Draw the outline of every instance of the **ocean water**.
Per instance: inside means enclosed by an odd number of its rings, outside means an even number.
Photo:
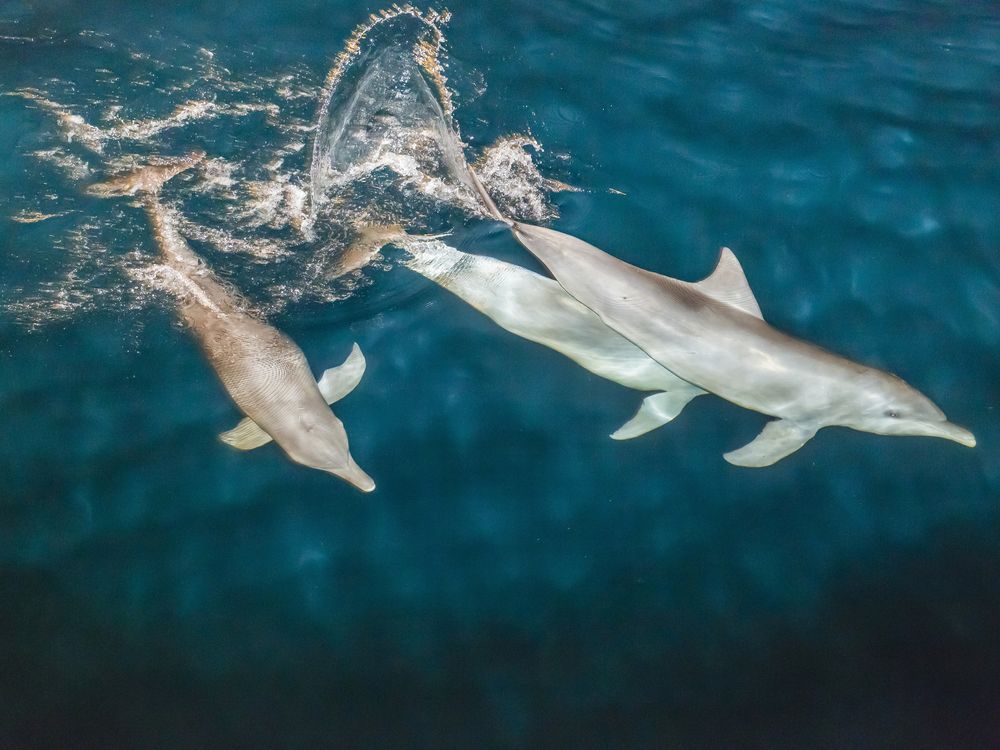
[[[632,415],[643,395],[596,377],[554,352],[513,336],[386,255],[358,272],[331,272],[357,224],[398,220],[417,230],[450,231],[456,247],[541,269],[511,237],[418,169],[403,180],[383,163],[343,186],[318,220],[309,193],[310,155],[327,73],[354,28],[379,7],[354,2],[134,3],[0,2],[0,649],[0,748],[525,748],[982,748],[1000,746],[1000,255],[1000,13],[994,4],[877,0],[722,2],[463,2],[452,5],[440,59],[467,157],[496,158],[491,188],[510,211],[575,235],[645,268],[692,281],[709,273],[723,244],[737,252],[767,321],[787,332],[904,377],[979,438],[975,449],[928,438],[890,438],[830,428],[773,468],[741,470],[721,458],[757,435],[766,418],[710,396],[694,400],[673,423],[631,442],[606,437]],[[289,461],[274,445],[239,454],[215,438],[241,417],[147,269],[157,250],[144,215],[126,200],[89,197],[84,186],[152,156],[174,156],[203,147],[207,160],[163,189],[195,250],[258,311],[297,341],[317,373],[342,361],[356,340],[369,360],[362,384],[336,407],[358,461],[379,485],[372,495]]]

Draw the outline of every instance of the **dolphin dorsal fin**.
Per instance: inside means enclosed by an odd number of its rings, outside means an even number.
[[[762,313],[744,274],[742,267],[733,252],[727,247],[723,247],[715,270],[707,277],[701,281],[693,284],[702,292],[721,302],[763,319]]]

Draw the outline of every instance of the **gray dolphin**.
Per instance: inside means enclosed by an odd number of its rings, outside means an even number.
[[[489,257],[461,252],[434,238],[420,238],[389,228],[380,241],[391,241],[409,252],[406,266],[445,288],[490,318],[505,330],[559,352],[594,374],[633,389],[658,392],[645,398],[635,416],[610,436],[615,439],[627,439],[639,436],[672,420],[691,399],[706,392],[678,378],[631,342],[604,324],[596,314],[567,293],[557,282],[524,268]]]
[[[766,324],[735,254],[723,247],[716,270],[701,282],[691,283],[647,271],[620,260],[579,239],[557,231],[507,219],[502,216],[475,175],[471,173],[479,194],[493,215],[510,226],[517,240],[543,263],[568,293],[597,314],[602,320],[684,381],[743,407],[775,417],[751,443],[723,456],[734,465],[757,467],[770,465],[798,450],[822,427],[841,426],[883,435],[911,435],[941,437],[972,447],[977,443],[971,432],[949,422],[937,405],[897,376],[850,360],[783,333]]]
[[[249,313],[235,292],[225,288],[179,233],[173,213],[159,202],[156,193],[165,180],[159,178],[166,173],[156,166],[151,174],[142,174],[143,168],[118,179],[121,185],[137,185],[160,252],[162,273],[168,274],[177,293],[179,315],[198,340],[208,360],[232,399],[248,418],[220,437],[227,443],[241,449],[252,449],[273,439],[293,461],[336,475],[367,493],[375,488],[374,481],[352,459],[344,426],[327,405],[351,390],[360,378],[365,363],[357,348],[342,367],[327,371],[318,386],[303,353],[289,337]]]

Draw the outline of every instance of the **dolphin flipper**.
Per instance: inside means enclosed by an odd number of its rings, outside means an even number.
[[[351,352],[343,363],[338,366],[325,371],[318,382],[318,387],[328,404],[332,404],[340,400],[353,391],[362,378],[366,368],[366,360],[357,343],[355,343]]]
[[[250,418],[244,418],[234,428],[219,434],[219,440],[239,450],[252,450],[272,441],[272,437],[262,429]]]
[[[610,435],[611,439],[624,440],[638,437],[671,421],[679,414],[689,401],[706,392],[695,387],[672,390],[654,394],[645,398],[635,416]]]
[[[801,448],[816,432],[815,428],[802,426],[790,421],[780,419],[768,423],[755,439],[741,448],[724,454],[725,460],[734,465],[746,467],[763,467],[771,465]]]
[[[348,395],[359,383],[365,371],[366,361],[356,342],[346,360],[340,365],[325,371],[317,384],[321,393],[328,404],[332,404]],[[218,435],[221,441],[240,450],[250,450],[263,446],[272,440],[271,436],[262,429],[250,418],[243,418],[237,426]]]

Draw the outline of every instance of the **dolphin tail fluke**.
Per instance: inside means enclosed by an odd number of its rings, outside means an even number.
[[[786,420],[775,420],[767,424],[762,431],[753,441],[741,448],[724,454],[725,460],[734,465],[746,467],[765,467],[773,464],[799,449],[815,435],[816,429],[802,426]]]
[[[250,418],[244,418],[234,428],[219,434],[219,440],[239,450],[251,450],[264,445],[272,441],[271,436],[262,429]]]
[[[447,236],[450,232],[431,235],[408,234],[403,227],[398,225],[370,225],[361,229],[357,237],[340,256],[330,277],[335,278],[360,269],[368,265],[385,245],[408,238],[420,240],[432,240]]]
[[[690,400],[705,392],[696,388],[683,388],[654,394],[645,398],[635,416],[609,436],[616,440],[622,440],[631,439],[647,433],[673,420],[683,409]]]
[[[355,343],[347,359],[340,365],[325,371],[318,382],[319,389],[328,404],[332,404],[340,400],[354,390],[361,380],[366,368],[366,360],[359,346]]]
[[[370,225],[362,228],[354,240],[339,256],[329,274],[330,278],[336,278],[361,269],[373,261],[383,246],[406,234],[402,226],[398,225]]]

